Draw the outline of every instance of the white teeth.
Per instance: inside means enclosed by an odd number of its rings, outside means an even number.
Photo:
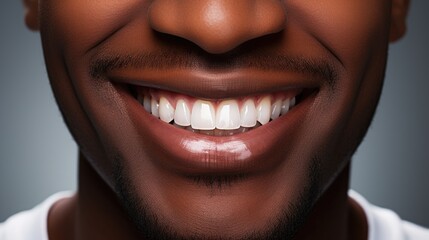
[[[281,111],[281,115],[282,115],[286,114],[289,110],[290,104],[290,99],[287,99],[283,101],[282,104]]]
[[[229,130],[236,129],[240,128],[240,113],[237,101],[233,100],[227,100],[221,102],[217,109],[216,116],[216,128],[218,129]]]
[[[281,110],[282,102],[280,99],[276,101],[271,107],[271,119],[276,119],[280,116]]]
[[[159,117],[159,104],[156,100],[152,98],[151,101],[151,111],[152,115],[157,116],[155,117]]]
[[[273,96],[269,95],[262,97],[256,107],[255,100],[251,98],[243,102],[240,108],[237,100],[225,100],[220,102],[215,110],[214,104],[210,101],[196,99],[192,107],[192,112],[186,100],[182,98],[177,99],[176,105],[174,107],[166,97],[161,95],[158,102],[155,97],[148,95],[140,95],[136,97],[140,104],[143,105],[144,109],[168,124],[173,121],[176,125],[195,130],[212,130],[216,129],[225,130],[234,130],[242,128],[254,128],[258,122],[263,125],[267,124],[271,119],[274,120],[283,115],[287,114],[290,109],[296,105],[296,98],[278,99],[272,104],[271,103]]]
[[[159,107],[159,116],[161,120],[167,123],[171,122],[173,120],[175,112],[175,110],[168,100],[164,97],[162,97],[160,98]]]
[[[294,107],[296,103],[296,98],[295,97],[291,99],[290,102],[290,107]]]
[[[256,125],[257,119],[257,114],[255,105],[253,100],[249,99],[245,101],[241,109],[240,116],[241,122],[241,126],[244,127],[253,127]]]
[[[198,100],[194,103],[192,110],[191,119],[191,127],[194,129],[207,130],[211,130],[215,129],[215,111],[213,106],[211,102],[208,101]]]
[[[184,126],[190,126],[191,124],[191,114],[188,106],[184,100],[181,99],[177,101],[176,108],[174,115],[174,121],[177,125]]]
[[[144,107],[147,112],[151,112],[151,100],[149,96],[145,95],[144,97],[143,104]]]
[[[267,97],[262,98],[257,107],[257,121],[261,123],[263,125],[269,122],[270,118],[271,102],[271,100],[269,96],[265,96]]]

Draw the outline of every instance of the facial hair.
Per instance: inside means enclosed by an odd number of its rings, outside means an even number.
[[[283,239],[293,239],[296,233],[304,223],[315,202],[316,202],[320,192],[319,181],[320,171],[320,159],[314,157],[309,166],[308,175],[308,182],[299,195],[296,202],[286,202],[270,222],[265,224],[265,229],[257,231],[241,233],[241,236],[228,236],[222,235],[222,229],[219,229],[219,235],[193,234],[179,232],[165,222],[161,221],[155,209],[151,208],[146,199],[137,195],[136,187],[125,170],[123,165],[123,161],[120,157],[116,157],[115,162],[114,174],[115,180],[115,190],[122,206],[128,215],[131,221],[139,231],[143,239],[172,240],[170,239],[203,240],[248,240],[265,239],[270,240]],[[221,183],[215,186],[221,187]],[[223,175],[222,180],[226,179]]]

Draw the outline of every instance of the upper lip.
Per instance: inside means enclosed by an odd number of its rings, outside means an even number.
[[[290,89],[313,89],[318,88],[322,85],[323,81],[320,77],[309,74],[298,73],[294,72],[269,72],[253,70],[247,71],[221,72],[205,72],[197,70],[187,71],[179,69],[174,69],[167,71],[159,71],[140,69],[117,69],[107,73],[108,79],[116,83],[133,85],[160,89],[183,94],[196,98],[207,99],[219,99],[230,98],[282,91]]]

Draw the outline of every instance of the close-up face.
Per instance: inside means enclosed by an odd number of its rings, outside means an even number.
[[[128,0],[116,1],[60,0],[40,0],[38,8],[39,25],[50,82],[64,118],[83,155],[104,181],[116,194],[138,227],[143,230],[186,237],[227,238],[245,238],[279,234],[292,234],[316,201],[347,166],[351,156],[365,134],[376,107],[382,87],[389,39],[394,40],[402,33],[391,30],[392,0],[316,0],[311,1],[291,0]]]

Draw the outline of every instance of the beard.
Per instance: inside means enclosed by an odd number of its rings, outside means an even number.
[[[113,173],[115,178],[115,190],[120,203],[131,221],[140,233],[143,239],[169,240],[173,239],[190,240],[248,240],[265,239],[270,240],[283,239],[293,239],[296,234],[305,221],[313,206],[317,201],[321,192],[319,181],[321,161],[316,156],[311,162],[308,170],[307,183],[302,189],[298,196],[297,200],[293,202],[285,202],[278,210],[277,216],[273,216],[271,221],[262,224],[265,228],[258,231],[248,232],[244,232],[240,235],[228,236],[222,233],[222,229],[219,229],[219,234],[216,235],[212,234],[181,232],[174,229],[174,227],[163,221],[154,209],[149,205],[147,200],[143,197],[138,196],[135,186],[124,169],[123,160],[117,156]],[[222,187],[222,182],[226,181],[231,185],[234,179],[228,180],[228,176],[220,176],[221,182],[215,183],[218,188]],[[211,185],[213,187],[213,177],[210,177]]]

